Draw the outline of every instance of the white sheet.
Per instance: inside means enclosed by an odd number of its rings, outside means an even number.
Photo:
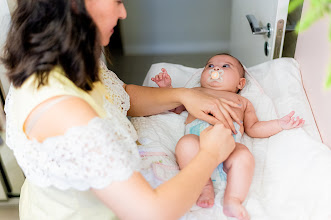
[[[293,110],[305,119],[306,123],[303,128],[288,130],[268,138],[261,139],[251,138],[244,134],[241,143],[245,144],[251,151],[255,158],[256,164],[255,172],[249,194],[244,203],[250,215],[252,220],[322,220],[331,219],[331,175],[329,175],[331,168],[331,151],[327,146],[322,144],[306,97],[302,85],[298,63],[294,59],[282,58],[248,68],[249,74],[246,74],[247,84],[240,94],[248,99],[253,103],[259,120],[269,120],[283,116]],[[154,187],[175,175],[179,171],[175,160],[174,153],[175,146],[180,137],[184,134],[184,122],[187,112],[180,115],[172,113],[166,113],[148,117],[131,118],[133,123],[138,132],[139,142],[143,144],[140,149],[143,160],[143,174],[151,184]],[[176,87],[186,85],[188,87],[197,86],[202,69],[190,68],[173,64],[160,63],[152,65],[143,84],[149,86],[157,86],[149,79],[160,72],[161,68],[166,68],[171,76]],[[182,218],[191,220],[221,219],[227,219],[222,212],[222,198],[226,184],[219,179],[214,184],[216,195],[214,208],[206,209],[195,206]],[[212,176],[217,176],[216,170]]]

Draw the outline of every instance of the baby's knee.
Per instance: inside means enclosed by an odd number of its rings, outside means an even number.
[[[244,146],[239,148],[235,159],[241,163],[244,163],[248,165],[255,166],[255,160],[252,154],[246,146],[242,145],[242,146]]]
[[[248,149],[247,147],[241,144],[237,143],[236,142],[236,146],[235,150],[225,162],[225,169],[231,169],[229,168],[233,166],[231,165],[248,166],[254,168],[255,166],[255,160],[252,154]]]
[[[196,135],[190,134],[186,134],[188,135],[184,135],[178,142],[176,146],[175,151],[176,155],[185,154],[188,152],[198,152],[199,148],[199,137]]]

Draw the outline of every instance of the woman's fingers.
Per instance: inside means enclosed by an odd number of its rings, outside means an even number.
[[[233,121],[237,122],[238,125],[241,125],[242,123],[238,116],[235,112],[228,104],[223,102],[223,104],[222,102],[220,107],[219,105],[220,110],[221,108],[225,108],[229,114],[229,118],[226,120],[230,121],[231,119],[231,121],[235,120]]]
[[[217,119],[221,121],[225,126],[226,127],[231,129],[233,133],[237,134],[236,133],[236,130],[234,126],[233,121],[229,113],[225,109],[221,107],[222,108],[218,108],[219,111],[216,111],[214,115]],[[221,103],[220,105],[222,105]]]
[[[209,109],[210,111],[206,113],[205,114],[201,119],[211,124],[222,123],[226,128],[230,128],[234,134],[235,132],[236,134],[236,130],[234,126],[233,121],[230,115],[227,110],[227,109],[224,108],[220,102],[219,105],[215,105]]]
[[[239,108],[241,108],[241,104],[238,104],[232,101],[227,100],[223,98],[219,98],[222,102],[227,104],[232,107]]]
[[[233,132],[233,133],[237,133],[233,123],[234,120],[239,124],[241,124],[240,120],[235,111],[230,107],[234,106],[239,107],[236,103],[223,99],[215,98],[217,97],[202,92],[196,89],[192,89],[190,90],[186,90],[190,92],[184,94],[189,94],[191,95],[186,95],[182,102],[190,114],[191,114],[196,118],[206,121],[211,124],[222,123],[226,128],[230,128]]]
[[[203,112],[200,117],[200,119],[205,121],[212,125],[219,123],[225,124],[224,125],[225,127],[230,128],[226,120],[222,114],[214,113],[210,112],[212,113],[208,113]],[[217,118],[215,115],[218,115]],[[214,114],[212,115],[210,114]]]
[[[219,162],[223,162],[230,154],[234,149],[235,145],[235,143],[230,130],[220,123],[216,123],[214,126],[210,126],[203,130],[200,135],[200,149],[209,152],[211,156],[216,157],[216,158]]]

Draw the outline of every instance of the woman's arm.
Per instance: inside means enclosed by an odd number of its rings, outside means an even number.
[[[182,170],[173,178],[153,190],[139,173],[134,173],[129,180],[113,183],[107,187],[101,190],[93,190],[100,199],[109,207],[122,219],[140,219],[144,220],[151,219],[177,219],[187,212],[196,201],[200,194],[203,187],[217,165],[221,162],[225,160],[234,147],[234,141],[231,137],[229,129],[225,129],[223,125],[218,124],[213,127],[210,127],[201,134],[201,149],[195,158],[191,161],[189,165]],[[212,151],[211,148],[215,150],[219,148],[218,153]]]
[[[133,116],[143,116],[156,114],[177,107],[182,104],[184,105],[187,111],[195,117],[208,122],[211,124],[215,124],[219,122],[223,123],[227,128],[231,128],[232,131],[235,131],[233,120],[240,124],[240,120],[234,111],[233,112],[229,106],[240,108],[236,103],[216,98],[210,95],[206,94],[194,89],[182,88],[160,88],[148,87],[133,85],[125,85],[124,87],[130,97],[130,110],[128,111],[128,115]]]
[[[230,130],[225,128],[221,123],[214,126],[210,126],[202,132],[200,137],[201,143],[200,151],[190,164],[177,175],[173,178],[153,190],[140,173],[135,172],[128,180],[113,182],[108,186],[103,189],[93,189],[97,197],[102,201],[122,219],[141,219],[145,220],[150,219],[177,219],[185,213],[195,202],[208,179],[214,170],[220,162],[224,161],[233,150],[235,145]],[[39,116],[37,122],[33,127],[29,136],[40,141],[40,142],[49,137],[60,135],[72,127],[86,125],[92,119],[98,116],[96,113],[85,101],[75,97],[71,97],[60,102],[54,105],[50,109]],[[28,116],[32,117],[43,106],[39,106]],[[26,124],[30,121],[28,117]]]
[[[126,85],[125,88],[126,92],[130,95],[130,108],[128,112],[128,116],[145,116],[150,115],[157,114],[162,112],[176,107],[181,105],[181,98],[178,96],[182,96],[183,93],[187,93],[187,89],[183,88],[162,88],[148,87],[133,85]]]
[[[213,170],[217,167],[218,163],[210,158],[208,154],[201,152],[196,157],[190,164],[172,179],[164,183],[155,189],[152,189],[140,173],[134,173],[129,180],[114,183],[102,190],[93,190],[99,199],[103,201],[108,207],[116,213],[120,219],[148,220],[161,219],[167,220],[180,218],[186,212],[191,208],[198,198],[208,179],[211,175]]]

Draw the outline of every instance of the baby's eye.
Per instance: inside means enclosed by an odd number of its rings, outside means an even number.
[[[228,64],[224,64],[225,65],[221,66],[227,68],[231,66]]]
[[[208,67],[213,68],[215,66],[213,64],[209,64]]]

